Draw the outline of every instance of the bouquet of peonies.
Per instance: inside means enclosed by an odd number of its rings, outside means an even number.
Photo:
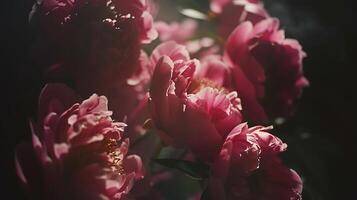
[[[260,0],[210,0],[195,9],[189,7],[179,10],[180,15],[175,15],[171,6],[151,0],[37,0],[30,14],[30,21],[37,35],[32,54],[35,63],[43,67],[44,79],[48,82],[39,96],[38,117],[30,123],[32,142],[20,144],[16,149],[15,162],[17,174],[30,198],[37,199],[94,199],[138,199],[176,199],[179,194],[187,199],[216,200],[300,200],[302,191],[302,180],[295,171],[285,166],[279,155],[287,149],[287,145],[272,133],[275,120],[293,116],[295,101],[309,83],[303,74],[302,61],[306,55],[297,40],[285,38],[284,31],[279,28],[279,19],[270,17]],[[180,19],[169,21],[155,19]],[[174,187],[165,187],[166,183]]]

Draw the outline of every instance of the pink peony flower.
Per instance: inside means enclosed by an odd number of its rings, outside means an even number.
[[[238,25],[246,21],[250,21],[254,24],[269,17],[269,15],[262,4],[259,0],[211,0],[211,9],[213,13],[215,13],[217,20],[218,31],[220,35],[225,40],[229,35],[235,28]]]
[[[114,122],[111,118],[112,112],[108,110],[106,97],[94,94],[88,99],[79,104],[77,103],[68,108],[68,101],[61,105],[62,95],[64,99],[71,95],[72,91],[62,85],[56,84],[46,86],[40,96],[40,114],[48,113],[40,121],[41,126],[37,127],[31,123],[32,137],[32,144],[21,144],[17,149],[15,162],[18,176],[34,199],[122,199],[127,196],[135,181],[144,177],[141,159],[135,155],[127,155],[129,147],[129,139],[123,139],[122,133],[126,124],[119,122]]]
[[[97,0],[93,1],[83,0],[74,0],[70,1],[66,0],[44,0],[38,7],[33,15],[33,19],[37,19],[39,32],[41,39],[38,43],[42,52],[37,52],[41,57],[37,58],[38,62],[45,66],[53,66],[48,70],[50,79],[61,80],[72,80],[78,92],[83,96],[88,96],[94,92],[107,95],[112,92],[113,88],[123,84],[136,72],[140,65],[139,60],[142,43],[148,43],[157,37],[157,33],[153,26],[153,20],[148,10],[149,9],[146,0],[115,0],[111,1]]]
[[[193,80],[194,73],[199,64],[198,60],[191,60],[186,49],[182,46],[171,42],[162,44],[153,51],[152,60],[157,62],[152,81],[150,91],[150,110],[155,126],[160,130],[159,134],[166,143],[171,143],[176,145],[189,147],[195,155],[205,160],[211,160],[218,151],[224,140],[233,127],[241,122],[240,106],[239,101],[235,92],[230,93],[223,89],[210,86],[209,82],[202,80]]]
[[[235,90],[239,93],[242,100],[243,111],[247,119],[257,122],[265,122],[270,117],[287,117],[293,114],[294,108],[294,102],[301,94],[303,89],[308,85],[308,80],[303,76],[302,61],[306,55],[299,43],[295,40],[291,39],[285,39],[283,30],[278,30],[279,24],[279,20],[270,18],[254,25],[250,22],[245,22],[238,26],[230,36],[227,42],[225,52],[225,60],[232,66],[233,86]]]
[[[260,200],[264,199],[269,200],[301,200],[302,182],[298,174],[294,171],[284,166],[277,155],[286,150],[286,145],[278,138],[266,132],[272,128],[259,126],[248,128],[247,124],[243,123],[234,128],[228,136],[214,165],[212,172],[212,177],[209,181],[208,191],[214,200],[231,200],[235,199],[250,200]]]
[[[180,44],[183,44],[189,39],[193,36],[197,28],[197,22],[194,20],[190,19],[186,19],[181,22],[181,23],[177,22],[173,22],[169,24],[165,22],[161,21],[155,23],[155,27],[159,34],[159,36],[160,40],[164,42],[172,40]]]

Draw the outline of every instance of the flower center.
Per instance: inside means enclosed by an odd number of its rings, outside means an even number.
[[[124,174],[124,170],[122,165],[123,159],[123,154],[120,150],[117,140],[113,139],[109,139],[106,144],[106,152],[108,156],[108,163],[107,163],[111,171],[115,174],[120,175]]]
[[[223,87],[218,86],[216,83],[208,79],[202,78],[204,79],[193,79],[188,89],[188,93],[190,94],[194,94],[197,93],[204,88],[209,87],[216,89],[220,90],[218,91],[223,91],[223,92],[228,94],[228,91]]]

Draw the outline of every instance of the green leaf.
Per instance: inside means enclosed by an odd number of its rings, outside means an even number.
[[[210,169],[208,165],[204,163],[200,162],[196,162],[183,160],[169,159],[155,159],[154,161],[159,164],[161,165],[169,168],[178,170],[185,173],[187,175],[193,179],[198,180],[208,179],[209,175]]]
[[[189,8],[184,8],[186,9],[182,9],[181,8],[180,13],[187,17],[194,18],[192,19],[207,20],[208,18],[209,17],[205,14],[197,10]]]

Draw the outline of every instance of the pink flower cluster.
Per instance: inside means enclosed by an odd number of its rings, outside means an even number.
[[[184,46],[173,43],[163,43],[152,52],[166,52],[157,62],[152,80],[150,91],[150,109],[153,121],[158,133],[164,142],[171,145],[189,148],[196,157],[212,165],[212,176],[209,181],[208,189],[212,191],[212,199],[292,199],[297,200],[301,198],[302,182],[296,172],[284,166],[279,158],[279,154],[286,150],[287,146],[278,138],[267,132],[271,127],[256,126],[249,128],[247,124],[243,123],[244,119],[241,111],[245,108],[236,91],[230,91],[219,81],[215,81],[217,75],[222,78],[227,69],[222,62],[212,62],[201,67],[199,61],[188,57],[188,53]]]
[[[36,62],[44,67],[45,81],[62,83],[49,83],[40,94],[37,123],[31,123],[32,143],[24,143],[17,148],[15,162],[18,176],[31,197],[40,199],[164,199],[156,183],[176,177],[172,174],[151,169],[150,161],[156,158],[163,145],[169,145],[177,149],[186,149],[185,161],[204,163],[211,170],[201,191],[197,191],[198,197],[206,195],[215,200],[231,200],[235,199],[250,200],[301,200],[302,180],[296,172],[284,165],[279,155],[288,148],[279,138],[268,132],[273,128],[269,125],[278,117],[290,117],[294,114],[295,102],[309,82],[304,76],[302,67],[303,59],[306,55],[298,41],[286,38],[279,26],[279,20],[271,17],[259,0],[211,0],[207,14],[197,12],[205,22],[186,18],[176,22],[155,21],[153,16],[160,16],[160,5],[147,0],[44,0],[34,6],[30,16],[42,39],[36,43]],[[157,45],[146,45],[155,40]]]

